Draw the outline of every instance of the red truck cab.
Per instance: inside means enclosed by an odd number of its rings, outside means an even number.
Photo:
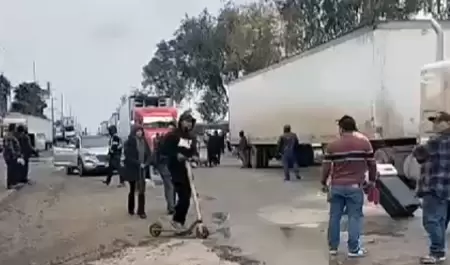
[[[134,122],[140,125],[144,128],[145,136],[150,146],[151,150],[154,150],[154,145],[157,134],[161,136],[165,134],[170,131],[170,124],[176,124],[177,114],[178,116],[177,109],[173,107],[142,107],[135,109]]]

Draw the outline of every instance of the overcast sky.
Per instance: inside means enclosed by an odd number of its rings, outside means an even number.
[[[221,6],[221,0],[44,0],[0,0],[1,13],[0,18],[0,70],[15,84],[21,81],[33,81],[33,61],[36,61],[36,78],[42,86],[50,80],[58,99],[54,105],[60,106],[59,94],[63,93],[66,104],[66,114],[71,106],[73,114],[77,116],[82,125],[88,127],[90,131],[96,130],[100,121],[108,119],[113,110],[118,106],[120,96],[130,91],[130,86],[139,86],[142,80],[141,73],[142,66],[150,60],[156,44],[162,39],[170,37],[185,13],[196,14],[206,7],[215,13]],[[235,2],[249,2],[243,0]]]

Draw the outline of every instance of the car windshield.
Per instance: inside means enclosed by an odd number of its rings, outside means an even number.
[[[167,128],[172,125],[175,124],[176,120],[171,117],[163,116],[152,116],[150,117],[144,117],[142,123],[143,127],[146,128],[154,129],[159,128]]]
[[[88,137],[82,137],[81,139],[81,143],[83,148],[90,148],[103,147],[107,147],[109,144],[109,139],[108,137],[98,136],[92,136]]]

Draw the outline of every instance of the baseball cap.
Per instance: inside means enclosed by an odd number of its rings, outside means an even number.
[[[428,117],[428,120],[432,122],[450,122],[450,114],[446,112],[440,111],[434,116]]]

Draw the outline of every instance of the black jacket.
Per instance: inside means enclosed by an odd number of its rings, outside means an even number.
[[[14,162],[18,159],[16,158],[22,157],[22,155],[19,140],[18,142],[17,138],[14,136],[9,135],[4,138],[4,146],[3,155],[4,159],[7,163]]]
[[[115,134],[110,137],[109,146],[109,150],[108,154],[111,160],[112,159],[119,159],[121,155],[122,151],[122,142],[120,138],[117,134]]]
[[[198,156],[197,147],[197,143],[195,135],[190,131],[185,131],[181,128],[180,124],[183,119],[190,119],[193,121],[193,125],[195,125],[195,120],[191,115],[187,116],[185,113],[185,116],[181,115],[179,123],[177,128],[170,132],[165,136],[160,149],[161,155],[167,157],[167,165],[172,177],[172,182],[186,182],[188,179],[187,173],[184,161],[179,161],[177,157],[179,153],[183,155],[187,158],[190,158],[194,156]]]
[[[123,177],[128,181],[137,181],[143,172],[140,168],[141,164],[139,160],[139,156],[137,146],[137,140],[135,134],[135,129],[130,135],[125,143],[124,148],[124,155],[125,157],[124,162]],[[149,146],[144,138],[145,144],[145,160],[147,165],[149,165],[151,160],[151,152]]]
[[[18,134],[16,138],[18,139],[20,146],[24,159],[29,159],[34,152],[34,149],[31,143],[31,142],[30,138],[28,134],[22,133],[24,134]]]

